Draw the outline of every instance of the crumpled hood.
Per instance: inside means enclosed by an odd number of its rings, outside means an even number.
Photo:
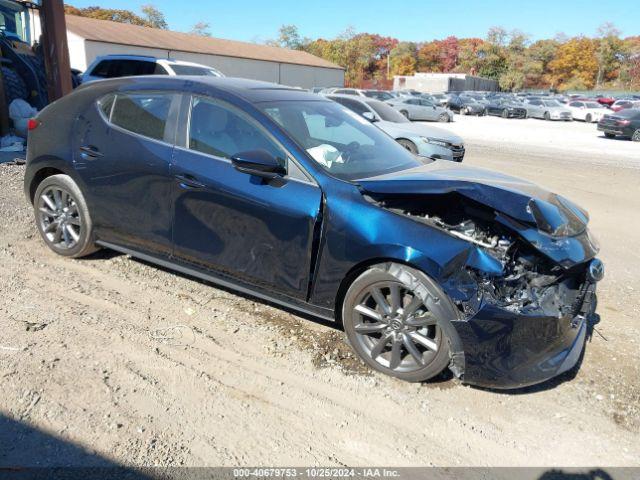
[[[396,137],[405,135],[409,137],[414,136],[427,137],[442,140],[455,145],[463,145],[464,143],[463,139],[459,136],[452,133],[444,129],[418,123],[396,123],[384,121],[380,121],[375,123],[384,131],[394,137]],[[402,132],[407,132],[406,134]]]
[[[543,189],[528,181],[484,169],[470,167],[446,161],[435,161],[426,165],[403,171],[359,180],[355,182],[366,192],[374,194],[414,195],[445,194],[455,192],[489,207],[514,219],[536,227],[543,232],[554,237],[574,236],[584,232],[588,221],[588,214],[567,199]]]

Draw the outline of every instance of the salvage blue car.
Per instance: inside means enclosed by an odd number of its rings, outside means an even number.
[[[354,350],[371,368],[413,383],[430,379],[448,368],[466,383],[495,388],[511,388],[539,383],[574,367],[582,354],[590,317],[595,307],[595,286],[604,274],[596,242],[587,228],[588,214],[569,200],[512,177],[450,162],[416,157],[368,121],[327,98],[277,85],[240,79],[153,76],[107,80],[83,86],[49,106],[30,122],[24,192],[34,207],[36,225],[45,243],[56,253],[77,259],[105,247],[304,313],[339,322]]]

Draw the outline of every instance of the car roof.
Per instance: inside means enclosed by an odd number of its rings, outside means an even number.
[[[188,92],[195,91],[200,92],[208,87],[219,90],[238,96],[251,103],[285,100],[306,101],[322,101],[322,98],[315,94],[297,88],[261,81],[229,77],[197,76],[179,75],[175,76],[155,75],[142,76],[121,77],[110,79],[106,79],[81,85],[78,89],[100,88],[101,91],[110,86],[115,90],[123,87],[135,89],[159,89],[176,90]],[[349,98],[358,98],[351,96],[345,96]]]

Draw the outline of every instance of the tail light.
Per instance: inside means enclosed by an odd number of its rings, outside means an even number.
[[[29,131],[34,130],[42,123],[40,121],[34,118],[32,118],[28,120],[27,124],[27,128]]]
[[[626,126],[630,124],[632,122],[629,120],[619,120],[618,119],[617,124],[621,126]]]

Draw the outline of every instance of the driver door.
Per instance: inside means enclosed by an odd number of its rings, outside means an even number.
[[[184,261],[200,268],[211,270],[259,287],[301,299],[306,299],[312,261],[312,246],[320,210],[322,194],[317,184],[298,167],[281,145],[254,119],[233,105],[213,98],[195,96],[191,99],[186,145],[176,148],[172,165],[172,171],[176,185],[174,203],[174,255]],[[271,181],[236,170],[229,159],[236,154],[252,150],[265,150],[282,161],[288,172],[286,176]]]

